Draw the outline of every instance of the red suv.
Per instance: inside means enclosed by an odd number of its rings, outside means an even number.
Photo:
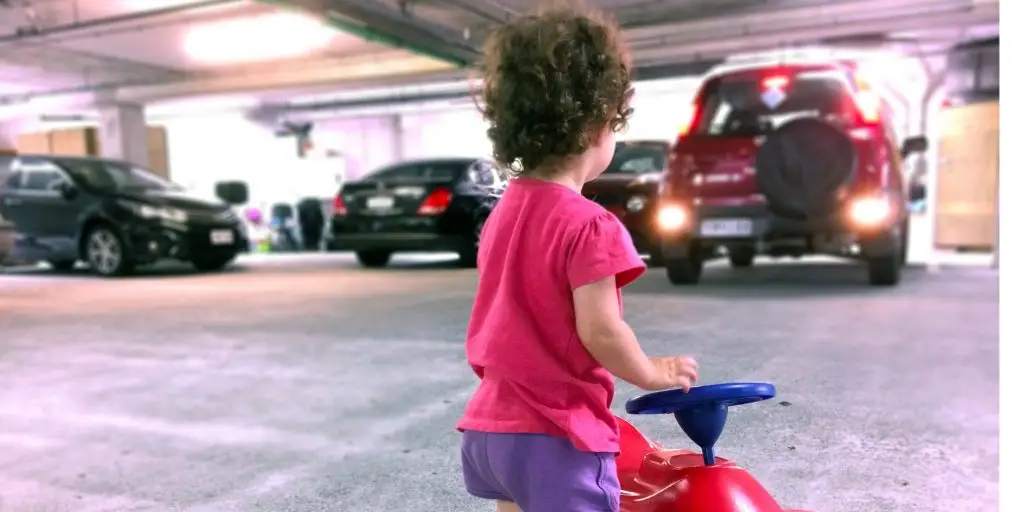
[[[901,161],[911,153],[925,150],[928,142],[922,137],[909,138],[898,147],[888,107],[857,74],[854,66],[841,63],[764,66],[715,73],[705,80],[697,94],[691,117],[674,146],[659,201],[657,220],[669,279],[676,284],[698,283],[706,260],[725,255],[734,267],[750,267],[757,255],[800,257],[807,254],[828,254],[865,260],[872,285],[898,284],[907,253],[907,202]]]

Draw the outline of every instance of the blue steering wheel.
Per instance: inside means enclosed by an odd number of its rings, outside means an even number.
[[[729,407],[751,403],[774,398],[776,394],[775,385],[764,382],[735,382],[693,387],[687,393],[678,388],[645,394],[628,400],[625,406],[627,412],[631,414],[673,414],[678,424],[693,442],[701,447],[705,464],[710,466],[715,464],[714,446],[724,428]]]

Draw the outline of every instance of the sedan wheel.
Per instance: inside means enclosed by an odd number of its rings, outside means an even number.
[[[130,267],[124,245],[119,237],[111,229],[104,227],[97,227],[90,232],[87,238],[85,255],[88,262],[93,271],[103,276],[114,276],[126,273]]]
[[[475,221],[473,230],[471,243],[467,243],[465,248],[459,252],[459,265],[465,268],[473,268],[477,266],[477,258],[480,246],[482,233],[487,217],[482,215]]]

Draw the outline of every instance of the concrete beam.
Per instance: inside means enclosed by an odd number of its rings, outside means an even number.
[[[387,80],[392,81],[400,77],[412,82],[418,77],[452,69],[453,65],[435,59],[399,51],[391,51],[383,53],[334,60],[330,65],[323,64],[302,69],[278,68],[264,69],[247,73],[235,73],[218,75],[166,84],[121,88],[114,93],[119,102],[147,103],[152,101],[186,97],[246,92],[265,92],[292,88],[331,85],[339,87],[352,86]]]

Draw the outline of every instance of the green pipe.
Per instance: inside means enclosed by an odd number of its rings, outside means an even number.
[[[361,37],[367,41],[381,44],[431,58],[450,63],[460,68],[471,67],[475,63],[459,57],[420,46],[409,44],[400,38],[388,33],[365,26],[348,22],[320,14],[319,17],[332,27],[344,32]],[[257,0],[263,3],[287,10],[305,10],[285,0]]]

